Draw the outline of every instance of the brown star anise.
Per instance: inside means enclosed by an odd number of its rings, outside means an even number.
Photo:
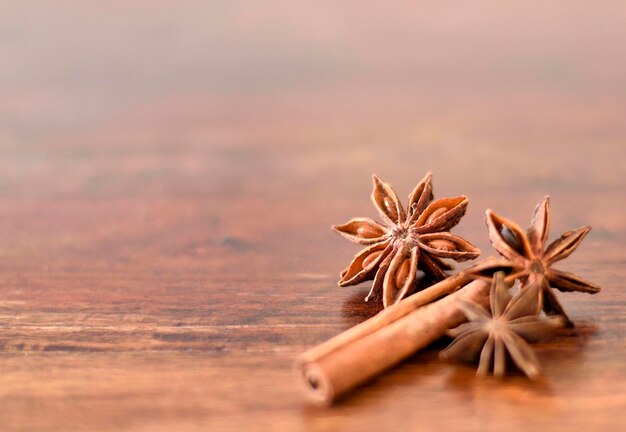
[[[561,291],[577,291],[593,294],[599,292],[601,288],[572,274],[552,268],[553,264],[568,257],[579,245],[587,233],[591,230],[591,226],[584,226],[571,231],[567,231],[559,238],[544,248],[548,236],[549,222],[549,197],[545,196],[539,203],[534,211],[529,228],[526,233],[515,223],[487,209],[486,220],[492,245],[503,258],[491,257],[466,270],[470,275],[489,278],[495,272],[503,269],[507,274],[507,281],[520,279],[523,288],[535,284],[539,287],[537,307],[539,312],[542,308],[548,314],[563,315],[569,327],[573,325],[551,288],[555,288]]]
[[[433,198],[431,179],[429,172],[411,193],[407,210],[404,209],[393,189],[377,177],[373,176],[374,189],[371,198],[383,221],[383,225],[369,218],[355,218],[345,224],[332,227],[341,235],[356,243],[369,246],[354,257],[353,261],[341,274],[339,286],[355,285],[367,280],[375,279],[366,301],[376,292],[377,296],[381,287],[384,308],[411,294],[416,284],[416,277],[418,268],[428,273],[438,280],[446,278],[445,270],[451,268],[440,258],[450,258],[458,262],[476,258],[481,251],[462,238],[447,232],[458,223],[466,211],[468,200],[465,196],[445,198],[432,202]]]
[[[487,375],[493,363],[493,375],[500,377],[506,373],[506,351],[517,366],[531,379],[537,378],[542,373],[537,359],[527,341],[536,341],[551,334],[556,329],[563,326],[564,320],[561,316],[542,319],[536,313],[536,307],[539,285],[534,284],[522,290],[513,299],[509,293],[503,272],[497,272],[493,279],[490,294],[490,313],[480,305],[459,300],[459,306],[470,322],[462,324],[448,333],[456,339],[447,348],[440,353],[441,358],[469,361],[474,361],[479,358],[478,375]]]

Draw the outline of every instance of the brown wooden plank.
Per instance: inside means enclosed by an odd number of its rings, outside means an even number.
[[[462,4],[267,3],[263,6],[218,2],[138,2],[132,7],[122,2],[4,2],[0,9],[0,431],[144,431],[509,430],[621,430],[626,420],[626,258],[625,254],[626,128],[626,10],[620,2],[508,3],[483,0]],[[375,314],[378,306],[361,302],[370,285],[338,289],[337,275],[359,249],[330,231],[330,226],[356,216],[376,217],[369,200],[372,172],[393,184],[404,198],[427,170],[433,171],[436,196],[469,195],[469,211],[456,231],[491,255],[482,215],[488,206],[525,225],[536,202],[546,193],[553,197],[552,239],[567,229],[590,223],[594,228],[579,250],[561,266],[604,287],[599,295],[559,294],[578,328],[559,339],[536,347],[549,382],[536,385],[517,375],[503,381],[475,378],[473,367],[441,363],[436,358],[442,342],[371,383],[330,409],[312,408],[302,396],[292,362],[300,352]]]

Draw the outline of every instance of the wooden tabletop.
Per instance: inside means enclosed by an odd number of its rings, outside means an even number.
[[[10,0],[0,8],[0,431],[355,431],[450,430],[519,431],[623,430],[626,419],[626,204],[626,10],[622,2],[507,2],[362,4],[300,3],[162,2],[21,2]],[[579,249],[561,267],[604,287],[598,295],[557,294],[577,326],[574,331],[536,347],[548,381],[535,385],[518,375],[503,380],[475,378],[473,366],[441,363],[436,357],[444,342],[418,354],[330,408],[315,408],[304,398],[293,364],[296,355],[377,313],[377,305],[362,303],[370,285],[337,288],[338,273],[359,249],[330,231],[330,226],[357,216],[377,217],[369,199],[372,172],[379,175],[405,197],[428,170],[433,172],[436,197],[468,195],[469,211],[455,231],[491,255],[483,214],[488,207],[525,225],[536,202],[547,193],[552,197],[552,238],[585,223],[594,227]]]

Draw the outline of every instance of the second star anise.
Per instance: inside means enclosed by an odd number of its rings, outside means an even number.
[[[594,294],[600,291],[600,287],[571,273],[555,269],[553,264],[566,258],[577,248],[592,227],[584,226],[564,233],[557,239],[546,246],[550,221],[549,204],[549,197],[545,196],[537,205],[531,218],[531,222],[526,232],[514,222],[487,209],[485,220],[488,227],[491,243],[502,258],[491,257],[465,270],[474,277],[489,278],[497,271],[505,271],[507,281],[520,280],[523,288],[536,284],[540,287],[537,304],[538,312],[542,309],[548,314],[563,315],[568,326],[572,327],[573,323],[569,318],[552,290],[554,288],[564,292],[576,291]]]
[[[347,268],[341,273],[340,286],[356,285],[367,280],[374,279],[371,289],[365,301],[382,291],[383,307],[393,304],[412,293],[415,286],[418,268],[439,280],[446,278],[445,270],[450,268],[441,258],[449,258],[459,262],[476,258],[481,251],[462,238],[450,233],[450,229],[457,225],[466,211],[468,200],[465,196],[439,199],[433,202],[431,176],[429,172],[410,194],[408,206],[405,210],[391,186],[383,182],[378,177],[373,176],[374,187],[371,198],[383,221],[382,224],[368,218],[354,218],[345,224],[332,227],[338,233],[352,241],[367,247],[357,254]]]

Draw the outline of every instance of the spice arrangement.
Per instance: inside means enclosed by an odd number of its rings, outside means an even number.
[[[356,218],[332,229],[350,240],[367,247],[357,254],[340,276],[339,286],[348,286],[374,279],[366,300],[381,299],[385,309],[371,318],[301,355],[297,363],[307,393],[317,403],[328,404],[446,335],[453,337],[453,342],[439,354],[442,359],[478,362],[478,375],[486,375],[491,371],[498,377],[505,376],[508,360],[532,380],[541,376],[540,365],[529,343],[552,337],[564,326],[575,326],[552,291],[598,293],[599,287],[572,274],[553,268],[553,264],[568,257],[578,246],[591,228],[586,226],[567,232],[546,247],[550,222],[549,197],[545,197],[535,208],[528,231],[524,231],[513,222],[487,209],[486,222],[491,243],[500,256],[488,258],[454,275],[448,276],[444,271],[452,269],[443,259],[465,261],[479,257],[480,251],[464,239],[449,232],[466,213],[468,199],[464,196],[433,201],[432,175],[428,173],[412,192],[406,210],[391,187],[374,175],[374,187],[371,198],[383,222],[379,223],[369,218]],[[436,283],[414,294],[419,269]]]

